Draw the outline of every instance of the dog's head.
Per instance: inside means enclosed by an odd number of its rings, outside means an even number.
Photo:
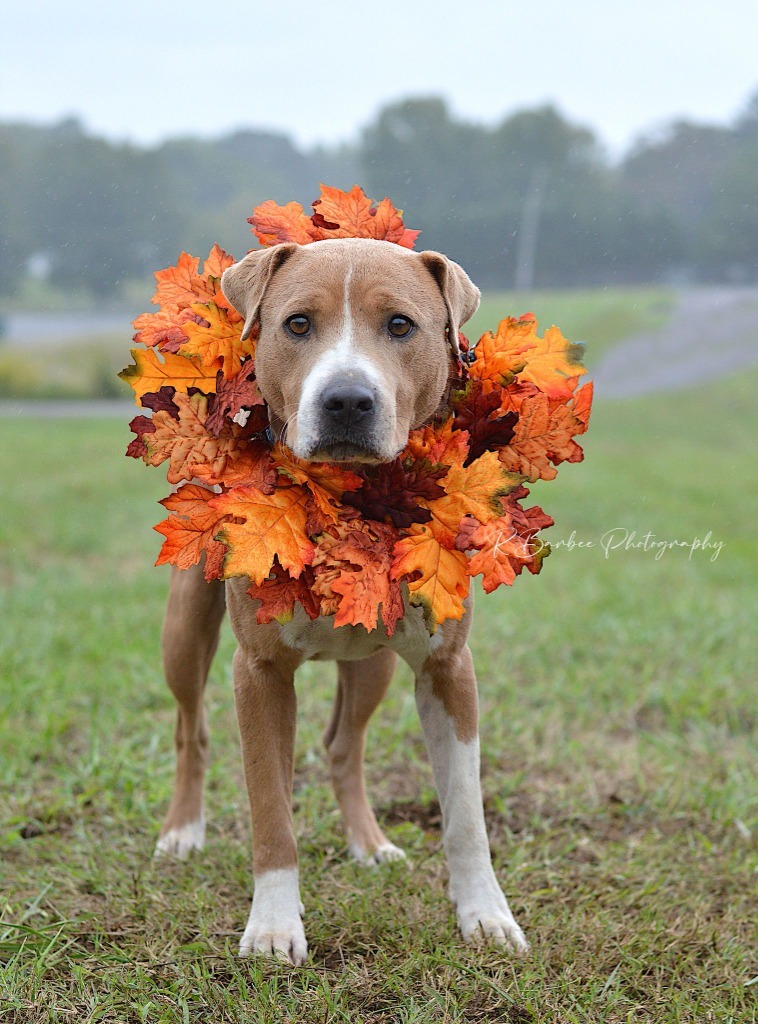
[[[245,320],[245,336],[257,321],[260,331],[256,349],[256,377],[269,408],[273,427],[299,457],[311,460],[379,462],[392,460],[406,445],[409,431],[429,418],[438,408],[445,392],[459,328],[478,308],[479,292],[459,266],[437,252],[415,252],[390,242],[351,238],[320,241],[304,246],[286,243],[253,252],[225,271],[221,282],[224,293]]]

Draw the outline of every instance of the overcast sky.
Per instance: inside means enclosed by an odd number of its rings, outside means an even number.
[[[456,115],[490,124],[516,110],[553,101],[569,119],[594,128],[614,153],[624,149],[636,135],[676,117],[722,123],[732,120],[758,85],[758,19],[755,0],[636,0],[632,3],[586,0],[533,3],[489,0],[380,0],[375,5],[341,0],[262,2],[258,0],[129,0],[4,0],[0,17],[0,117],[46,123],[74,114],[96,133],[146,143],[181,134],[215,136],[242,126],[282,129],[303,144],[352,140],[383,103],[410,95],[445,95]]]

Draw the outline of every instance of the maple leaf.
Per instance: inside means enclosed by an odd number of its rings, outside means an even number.
[[[291,621],[293,617],[295,604],[300,602],[310,619],[316,619],[321,613],[320,599],[314,590],[315,576],[311,567],[306,566],[298,578],[294,578],[282,568],[276,557],[272,569],[267,578],[260,584],[252,583],[247,592],[251,597],[262,602],[256,612],[256,621],[261,624],[269,623],[275,620],[281,624]]]
[[[156,272],[157,289],[151,301],[162,308],[164,312],[177,312],[189,307],[196,302],[211,302],[216,294],[213,282],[208,280],[205,275],[199,273],[199,259],[183,251],[176,265]]]
[[[463,516],[473,516],[483,524],[502,513],[500,499],[521,485],[522,476],[506,472],[498,457],[497,452],[488,451],[468,466],[452,466],[442,482],[445,492],[444,496],[426,504],[432,517],[430,528],[439,542],[453,548]]]
[[[210,251],[209,255],[204,262],[203,271],[205,277],[212,280],[215,284],[219,281],[222,276],[224,271],[234,264],[235,260],[234,257],[224,251],[218,244],[214,244]],[[216,289],[214,294],[218,294],[219,288],[217,284]]]
[[[475,358],[469,369],[470,376],[481,381],[484,393],[489,393],[499,385],[511,383],[515,374],[523,369],[527,361],[527,353],[536,348],[536,333],[537,323],[531,313],[519,318],[508,317],[500,322],[495,333],[487,332],[482,335],[474,350]]]
[[[583,461],[583,452],[579,445],[572,440],[573,436],[584,431],[583,425],[565,404],[557,404],[551,409],[548,395],[541,393],[524,400],[521,406],[513,436],[509,443],[499,450],[500,461],[512,472],[521,474],[530,481],[541,479],[549,480],[557,476],[555,466],[565,461],[572,462]]]
[[[175,352],[187,341],[187,336],[184,330],[184,324],[190,321],[197,322],[198,318],[196,313],[189,308],[178,310],[161,310],[142,314],[134,320],[133,325],[137,330],[132,339],[135,343],[158,348],[162,351]]]
[[[390,522],[398,529],[406,528],[415,522],[422,523],[431,520],[431,513],[418,503],[423,499],[430,501],[443,496],[445,492],[438,482],[448,471],[447,467],[433,464],[427,459],[405,460],[399,458],[366,471],[361,489],[344,497],[342,502],[357,509],[367,518],[381,522]]]
[[[199,562],[204,552],[220,550],[222,557],[226,548],[213,539],[220,525],[230,518],[209,507],[208,501],[216,497],[215,492],[195,484],[185,484],[174,493],[160,502],[167,510],[174,513],[153,528],[166,537],[155,565],[170,563],[181,569],[186,569]]]
[[[593,397],[593,382],[590,381],[581,387],[575,394],[570,404],[570,408],[573,415],[584,429],[579,433],[584,433],[588,429]]]
[[[227,419],[233,420],[244,409],[249,409],[257,405],[263,405],[263,399],[255,378],[255,369],[253,360],[245,361],[233,377],[224,378],[222,370],[217,373],[215,394],[209,400],[209,414],[205,425],[210,432],[217,435],[221,432]]]
[[[512,437],[517,417],[513,412],[500,413],[502,395],[496,390],[485,394],[481,380],[470,380],[465,390],[453,393],[452,402],[455,412],[453,429],[469,431],[469,453],[464,464],[468,464],[489,450],[508,444]]]
[[[212,436],[205,428],[207,413],[207,396],[197,393],[191,396],[176,394],[175,401],[179,410],[178,419],[163,410],[155,413],[152,418],[153,431],[141,435],[147,451],[144,461],[151,465],[158,465],[167,460],[169,464],[167,478],[170,483],[177,483],[200,475],[205,466],[211,483],[224,479],[229,466],[239,459],[245,450],[245,444],[240,437],[240,428],[231,423],[219,437]]]
[[[426,459],[433,464],[439,463],[449,466],[463,464],[469,454],[469,435],[467,430],[454,428],[454,421],[451,416],[444,423],[437,425],[428,425],[411,431],[404,454],[416,459]]]
[[[397,542],[394,547],[394,557],[391,573],[393,579],[407,581],[411,604],[422,606],[427,627],[431,633],[436,632],[437,624],[449,618],[461,619],[465,610],[463,602],[468,593],[469,585],[466,554],[450,549],[441,544],[428,526],[415,524],[411,528],[411,533]]]
[[[535,331],[535,344],[528,354],[525,366],[518,374],[519,380],[532,382],[545,394],[551,398],[570,397],[574,386],[569,381],[584,374],[586,370],[581,361],[585,346],[570,343],[556,326],[551,326],[542,338],[537,337]]]
[[[294,482],[306,485],[319,511],[330,520],[336,522],[340,514],[334,502],[341,500],[345,491],[353,491],[364,483],[361,477],[337,464],[324,462],[312,462],[298,458],[284,444],[276,443],[272,453],[273,461],[279,471]]]
[[[134,348],[131,353],[136,362],[122,371],[117,375],[131,385],[135,393],[136,404],[140,404],[141,397],[146,393],[158,392],[162,386],[173,386],[177,393],[187,393],[189,388],[198,388],[207,394],[215,391],[216,371],[203,365],[197,361],[178,354],[165,353],[163,362],[154,348],[146,351]]]
[[[402,594],[399,582],[390,576],[396,532],[387,526],[355,518],[329,527],[321,539],[314,556],[314,567],[323,567],[319,577],[319,590],[340,596],[335,611],[335,625],[363,625],[369,632],[378,626],[379,608],[389,637],[393,635],[398,620],[403,614]]]
[[[322,230],[322,238],[363,237],[390,241],[412,249],[419,232],[404,228],[401,211],[395,208],[387,197],[375,206],[359,186],[355,185],[349,193],[321,184],[321,197],[314,202],[314,224]]]
[[[248,221],[262,246],[266,247],[286,242],[305,244],[323,238],[321,232],[315,228],[312,219],[304,214],[302,204],[293,201],[281,207],[271,199],[256,207]]]
[[[239,486],[214,498],[211,505],[220,512],[235,517],[236,522],[227,522],[216,537],[230,548],[224,560],[224,576],[247,576],[256,584],[261,584],[271,571],[274,557],[278,557],[281,566],[297,579],[307,564],[311,564],[315,546],[305,533],[307,493],[302,487],[277,487],[269,496],[254,487]]]
[[[225,378],[232,378],[238,373],[242,359],[254,355],[255,344],[250,336],[242,340],[242,320],[236,312],[232,315],[228,310],[220,308],[215,302],[205,304],[193,303],[192,310],[197,316],[199,322],[189,321],[183,326],[187,338],[180,350],[182,355],[198,358],[203,366],[221,370]]]
[[[222,466],[222,474],[218,475],[213,464],[193,465],[193,472],[195,476],[212,485],[222,484],[228,488],[242,486],[253,487],[265,494],[272,494],[276,488],[278,473],[271,457],[271,451],[268,445],[261,442],[246,441],[235,454],[234,459]],[[227,422],[221,433],[234,431],[234,435],[239,436],[240,428]]]

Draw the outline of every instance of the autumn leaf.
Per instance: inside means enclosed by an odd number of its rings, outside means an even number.
[[[193,484],[185,484],[174,493],[160,502],[167,510],[174,513],[153,528],[166,537],[155,565],[170,563],[183,570],[199,562],[204,552],[217,546],[225,550],[214,538],[219,526],[229,518],[210,507],[208,502],[217,495],[207,488]]]
[[[454,428],[454,421],[451,416],[443,424],[426,426],[410,432],[407,446],[404,453],[415,459],[426,459],[433,464],[439,463],[447,466],[462,465],[469,454],[469,435],[467,430]]]
[[[155,425],[152,418],[139,415],[132,420],[129,425],[130,430],[135,433],[136,437],[128,444],[126,451],[126,455],[133,458],[145,458],[148,454],[148,450],[144,440],[144,434],[155,432]]]
[[[484,392],[482,383],[477,380],[471,380],[464,391],[453,393],[452,402],[455,412],[453,423],[454,429],[467,431],[469,436],[469,453],[466,459],[466,464],[475,460],[487,451],[508,444],[512,437],[517,416],[512,412],[502,413],[500,408],[502,397],[498,391]]]
[[[315,228],[311,218],[305,215],[301,203],[293,202],[280,206],[271,199],[256,207],[248,221],[262,246],[267,247],[286,242],[294,243],[303,245],[323,237],[320,231]]]
[[[584,427],[567,406],[559,403],[551,409],[548,395],[541,393],[524,400],[521,406],[513,436],[509,444],[500,449],[499,457],[505,467],[531,481],[539,479],[550,480],[556,476],[555,465],[565,461],[578,462],[583,459],[583,452],[579,445],[572,440],[573,436],[583,432]]]
[[[212,506],[221,513],[233,516],[240,522],[227,522],[216,537],[229,547],[224,563],[225,576],[247,576],[256,584],[261,584],[271,571],[274,557],[278,557],[281,566],[297,579],[306,565],[311,563],[315,546],[305,533],[307,491],[300,487],[278,487],[268,496],[254,487],[240,486],[218,496],[212,502]]]
[[[414,522],[429,522],[432,513],[418,503],[423,499],[430,501],[443,496],[445,492],[438,482],[448,471],[447,466],[433,465],[428,459],[404,460],[399,458],[366,471],[363,484],[359,490],[344,496],[343,503],[355,508],[368,518],[380,522],[390,522],[398,529],[409,527]]]
[[[163,386],[156,392],[142,394],[141,402],[142,408],[147,408],[154,412],[163,411],[169,412],[174,418],[178,418],[179,410],[174,400],[176,393],[176,388],[169,386]]]
[[[593,397],[593,382],[590,381],[584,385],[575,393],[570,406],[571,412],[584,429],[580,433],[583,433],[588,429]]]
[[[570,343],[556,326],[551,326],[545,333],[544,338],[538,338],[535,333],[535,345],[529,352],[524,369],[518,372],[519,381],[531,381],[545,394],[550,398],[570,397],[573,387],[568,381],[584,374],[586,370],[581,361],[584,350],[583,346]]]
[[[221,369],[225,378],[234,377],[238,372],[243,359],[254,354],[255,346],[250,337],[242,341],[242,321],[238,314],[232,315],[213,302],[206,304],[193,303],[192,309],[199,321],[188,321],[183,328],[187,338],[180,351],[182,355],[197,358],[203,366],[216,370]]]
[[[314,224],[322,230],[324,238],[342,238],[349,237],[370,238],[390,241],[412,249],[419,232],[406,229],[403,224],[401,210],[397,210],[387,198],[375,205],[356,184],[349,193],[321,184],[321,197],[314,202]]]
[[[520,318],[508,317],[500,322],[495,333],[489,332],[483,334],[474,350],[475,358],[468,371],[473,378],[480,380],[485,394],[489,393],[498,385],[502,386],[510,383],[516,373],[523,369],[527,361],[527,354],[536,347],[536,333],[537,323],[530,313]]]
[[[133,349],[132,354],[136,364],[125,368],[118,376],[131,385],[135,393],[136,404],[140,404],[141,397],[146,393],[158,392],[162,386],[173,386],[177,393],[187,393],[189,388],[198,388],[207,394],[214,392],[216,384],[216,370],[202,365],[197,360],[166,352],[162,361],[155,348],[146,350]]]
[[[262,625],[274,621],[284,624],[292,620],[296,603],[300,603],[311,620],[316,619],[321,613],[321,605],[319,597],[314,588],[315,577],[312,569],[307,565],[298,578],[294,578],[280,566],[279,560],[275,559],[269,576],[260,584],[252,583],[247,592],[251,597],[262,602],[256,612],[256,621]]]
[[[141,435],[147,451],[144,461],[151,465],[158,465],[168,460],[169,466],[166,478],[172,483],[190,480],[207,467],[207,472],[213,479],[207,482],[214,482],[224,478],[229,466],[239,459],[245,450],[245,442],[240,439],[240,428],[232,424],[218,437],[211,434],[205,428],[208,398],[199,393],[191,396],[177,394],[174,399],[179,409],[178,419],[163,410],[155,413],[152,418],[153,431]]]
[[[430,528],[437,539],[447,547],[453,547],[464,515],[472,516],[484,524],[501,513],[500,499],[520,485],[522,477],[505,471],[496,452],[489,451],[485,453],[467,467],[461,466],[452,466],[443,480],[444,496],[431,502],[424,502],[432,517]]]
[[[394,547],[394,557],[391,573],[394,580],[407,580],[411,604],[423,606],[426,625],[432,633],[436,631],[437,625],[449,618],[461,619],[465,610],[463,602],[468,593],[469,585],[466,555],[456,550],[451,550],[440,543],[428,526],[416,524],[411,529],[411,533],[397,542]]]
[[[192,466],[194,475],[210,485],[222,484],[228,488],[243,486],[255,488],[265,494],[272,494],[276,488],[278,476],[276,468],[271,457],[271,449],[266,443],[243,440],[238,449],[234,449],[234,458],[221,466],[221,475],[218,475],[213,463]],[[231,431],[233,436],[240,436],[241,429],[227,421],[222,431],[222,435]]]
[[[167,311],[162,309],[156,312],[143,313],[134,320],[133,325],[136,329],[133,339],[135,343],[158,348],[162,351],[175,353],[188,339],[183,326],[188,322],[199,322],[199,317],[190,307],[176,311]]]
[[[222,370],[217,373],[215,394],[209,400],[209,414],[205,425],[210,432],[218,436],[227,420],[233,420],[244,409],[250,409],[254,406],[263,404],[263,399],[255,378],[255,369],[253,360],[247,360],[233,377],[224,378]]]
[[[377,627],[380,607],[382,618],[389,636],[393,635],[398,618],[402,616],[403,604],[400,584],[390,576],[393,559],[393,548],[397,535],[391,528],[356,517],[329,527],[321,539],[314,555],[314,568],[321,571],[318,580],[322,588],[326,578],[324,570],[329,571],[329,591],[340,596],[335,611],[335,625],[362,625],[369,631]]]
[[[363,482],[361,477],[341,466],[332,463],[320,462],[312,462],[297,458],[284,444],[278,443],[274,446],[272,454],[274,464],[280,472],[294,482],[307,486],[320,512],[330,520],[336,522],[339,516],[339,511],[335,503],[341,499],[346,491],[352,491],[360,487]]]

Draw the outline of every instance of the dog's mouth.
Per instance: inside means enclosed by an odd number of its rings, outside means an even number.
[[[310,461],[357,463],[375,464],[390,461],[369,442],[363,439],[339,437],[323,437],[318,439],[313,449],[306,457]]]

